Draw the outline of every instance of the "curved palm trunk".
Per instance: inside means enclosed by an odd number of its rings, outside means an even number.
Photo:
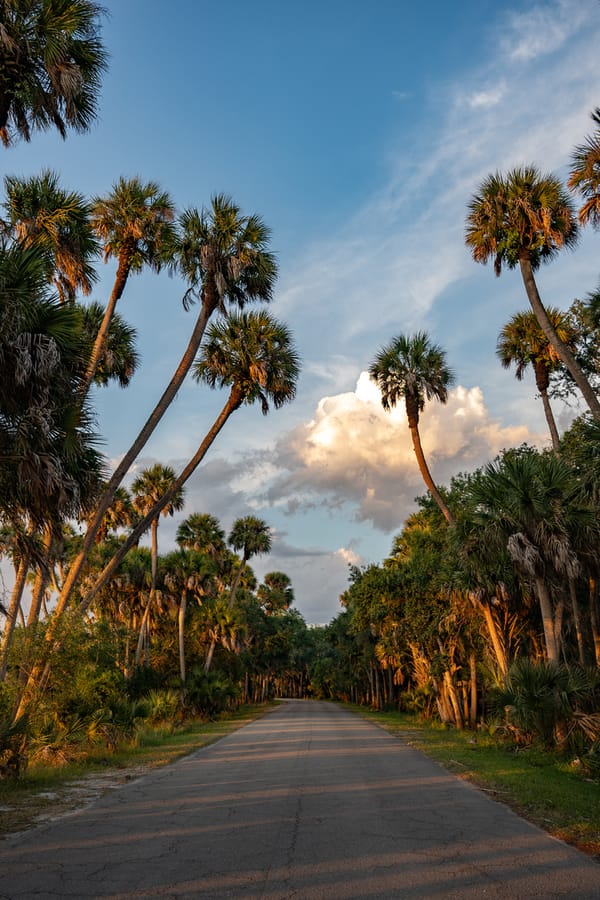
[[[549,319],[540,297],[535,280],[529,252],[525,250],[520,256],[520,268],[525,288],[529,301],[544,334],[557,353],[575,381],[595,419],[600,420],[600,402],[569,348],[560,340]]]
[[[133,248],[126,248],[119,256],[119,261],[114,285],[99,329],[95,339],[86,374],[81,386],[81,395],[86,396],[96,373],[99,360],[107,339],[117,303],[123,294],[130,271],[133,254]]]
[[[409,408],[409,398],[407,395],[406,402],[408,420],[413,446],[421,474],[426,485],[436,503],[450,526],[455,526],[455,521],[451,513],[440,494],[434,482],[428,467],[422,448],[418,426],[418,416],[415,416]]]
[[[193,363],[209,319],[216,306],[217,300],[211,302],[203,302],[200,312],[185,352],[166,389],[135,440],[109,480],[92,518],[89,522],[83,541],[82,549],[72,563],[60,594],[56,609],[57,616],[65,609],[70,595],[78,581],[85,562],[90,551],[94,544],[96,534],[117,489],[133,463],[149,439],[172,402]]]
[[[17,568],[15,581],[11,595],[11,599],[7,612],[7,616],[0,646],[0,681],[4,681],[7,673],[8,657],[17,621],[29,566],[26,559],[21,559]]]
[[[498,627],[498,623],[490,604],[487,600],[480,599],[475,592],[471,592],[469,596],[473,604],[482,612],[499,670],[504,677],[508,671],[508,665],[507,656],[503,640]]]
[[[106,566],[92,587],[86,594],[79,605],[78,610],[81,615],[85,613],[98,593],[108,582],[129,550],[136,545],[140,537],[148,528],[153,518],[157,516],[172,499],[175,493],[186,483],[200,463],[233,412],[241,406],[243,398],[238,388],[234,386],[225,405],[193,457],[167,491],[141,521],[137,525],[124,543]],[[26,687],[19,701],[16,717],[22,714],[28,706],[29,700],[38,682],[42,683],[46,682],[50,664],[37,666],[31,674]],[[53,652],[59,650],[62,645],[62,640],[55,637],[60,623],[60,617],[57,611],[46,634],[46,640],[53,643]]]

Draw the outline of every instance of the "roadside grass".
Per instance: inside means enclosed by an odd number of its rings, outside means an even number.
[[[410,714],[372,711],[352,705],[353,710],[423,752],[460,778],[467,780],[554,836],[576,846],[584,852],[600,860],[600,783],[586,778],[578,770],[573,758],[532,748],[517,748],[513,745],[503,744],[486,732],[457,731],[437,723],[423,721]]]
[[[267,713],[275,704],[267,703],[224,713],[214,720],[192,720],[181,725],[152,727],[144,724],[132,740],[121,742],[111,751],[104,746],[87,747],[84,751],[74,749],[69,756],[55,757],[52,762],[37,761],[30,764],[24,776],[16,781],[0,779],[0,836],[24,830],[42,819],[57,816],[78,806],[89,797],[101,792],[103,785],[124,783],[150,770],[163,766],[213,743]]]

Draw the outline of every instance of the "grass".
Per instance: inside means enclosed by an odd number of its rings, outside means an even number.
[[[412,715],[392,712],[378,712],[352,707],[357,712],[422,751],[458,776],[471,782],[554,836],[576,846],[581,850],[600,860],[600,783],[587,779],[578,771],[572,759],[535,749],[503,745],[486,733],[463,731],[445,727],[438,723],[425,722]]]
[[[266,713],[272,704],[245,707],[223,715],[213,721],[195,720],[174,728],[144,727],[139,731],[134,742],[121,744],[109,752],[103,746],[90,750],[78,758],[72,758],[60,764],[36,762],[29,766],[25,776],[17,781],[0,781],[0,836],[26,829],[47,816],[54,816],[79,806],[86,795],[85,786],[100,786],[108,782],[114,784],[123,783],[149,770],[166,765],[218,740]]]

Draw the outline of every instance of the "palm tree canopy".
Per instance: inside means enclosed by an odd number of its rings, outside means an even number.
[[[73,301],[78,291],[88,296],[97,277],[93,262],[100,250],[90,222],[91,207],[81,194],[63,189],[57,174],[45,169],[40,175],[27,178],[6,176],[4,180],[6,199],[3,204],[7,217],[4,222],[4,228],[17,241],[25,247],[34,247],[42,253],[48,262],[50,279],[56,286],[62,300]]]
[[[493,258],[496,275],[500,274],[503,263],[510,268],[517,266],[522,255],[527,255],[534,270],[543,262],[549,262],[562,247],[574,247],[578,234],[574,208],[568,195],[557,178],[550,174],[542,174],[534,165],[511,170],[505,177],[498,173],[487,177],[469,204],[465,238],[475,261],[484,263]]]
[[[115,313],[111,320],[107,340],[102,349],[94,377],[94,384],[104,386],[114,381],[123,388],[128,386],[138,366],[139,358],[136,348],[137,331],[127,323],[119,313]],[[83,307],[78,307],[82,315],[83,338],[89,349],[85,359],[89,358],[95,339],[104,317],[104,309],[97,301]]]
[[[541,328],[533,310],[516,313],[503,328],[498,338],[496,353],[504,368],[508,368],[514,364],[516,368],[515,372],[517,379],[522,380],[528,366],[543,366],[548,373],[561,367],[562,363],[555,349],[550,343]],[[576,336],[567,315],[556,308],[548,307],[547,314],[560,340],[574,348]]]
[[[80,132],[88,129],[95,119],[102,74],[107,66],[107,56],[99,36],[99,24],[104,8],[89,0],[0,0],[0,138],[6,147],[18,136],[29,142],[32,130],[46,130],[54,125],[64,139],[68,127]]]
[[[425,400],[436,399],[443,403],[447,401],[449,387],[454,381],[454,374],[446,363],[446,355],[440,346],[433,343],[425,332],[419,332],[412,336],[401,334],[380,350],[369,369],[369,374],[380,389],[383,408],[387,411],[395,407],[400,398],[405,398],[407,405],[416,415],[418,422],[418,413],[424,409]]]
[[[183,300],[187,306],[197,294],[211,313],[215,308],[225,312],[225,301],[240,307],[253,300],[271,301],[277,273],[277,264],[274,256],[268,249],[270,230],[258,215],[243,216],[239,207],[227,195],[219,194],[212,197],[210,209],[187,209],[180,217],[181,236],[178,251],[178,268],[190,285]]]
[[[271,549],[271,530],[265,521],[251,515],[237,519],[233,525],[228,540],[229,544],[236,550],[243,552],[244,563],[254,555],[263,555],[269,553]]]
[[[158,463],[142,471],[138,477],[133,481],[131,489],[134,496],[133,504],[137,511],[144,515],[154,506],[171,486],[176,477],[176,473],[172,467]],[[162,510],[162,516],[169,515],[173,516],[175,512],[181,510],[184,504],[184,489],[180,488]]]
[[[577,146],[573,151],[568,186],[572,190],[577,192],[583,197],[584,202],[579,211],[579,219],[582,224],[590,223],[595,227],[600,227],[600,106],[592,112],[592,119],[596,126],[594,133],[586,138],[583,144]]]
[[[175,208],[169,196],[154,182],[145,183],[138,177],[128,178],[121,177],[106,198],[97,197],[92,200],[92,224],[103,246],[105,262],[111,257],[128,257],[127,263],[130,271],[139,272],[146,264],[157,270],[163,265],[171,262],[175,245],[175,228],[173,224]]]
[[[242,403],[250,405],[259,399],[263,414],[268,413],[270,401],[277,409],[295,397],[300,364],[291,333],[287,327],[265,311],[234,313],[218,321],[209,327],[206,338],[202,345],[200,357],[194,365],[194,378],[213,387],[234,387]]]
[[[225,552],[225,533],[216,517],[207,513],[193,513],[184,520],[178,527],[176,534],[176,541],[181,548],[204,553],[216,558]]]

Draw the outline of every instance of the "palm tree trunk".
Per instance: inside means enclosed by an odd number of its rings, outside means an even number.
[[[96,336],[85,376],[80,388],[81,396],[86,397],[96,373],[100,357],[105,345],[118,301],[123,293],[131,266],[132,253],[125,252],[119,255],[119,262],[114,285],[99,329]]]
[[[526,292],[531,306],[546,337],[555,350],[575,381],[595,419],[600,420],[600,402],[569,348],[560,340],[549,319],[540,297],[534,277],[529,251],[523,251],[519,258],[521,272]]]
[[[569,582],[569,592],[571,603],[573,617],[573,621],[575,629],[577,642],[579,663],[581,667],[584,667],[586,662],[585,657],[585,649],[581,617],[581,613],[577,596],[576,581],[571,575],[568,580]]]
[[[184,640],[185,632],[186,596],[185,591],[182,591],[179,608],[178,617],[178,632],[179,654],[179,662],[180,676],[182,684],[182,691],[184,691],[186,678],[186,672],[185,649]]]
[[[204,671],[207,675],[211,667],[213,657],[217,642],[214,636],[211,641],[205,662]]]
[[[553,412],[549,400],[547,391],[540,392],[544,410],[551,437],[553,449],[555,453],[558,453],[560,448],[560,439]]]
[[[600,613],[598,599],[598,586],[595,578],[589,578],[589,593],[590,615],[593,642],[596,666],[600,667]]]
[[[555,632],[555,623],[552,608],[552,603],[545,582],[540,576],[535,576],[535,582],[536,592],[540,608],[544,633],[547,658],[549,662],[559,663],[559,652]]]
[[[433,480],[426,461],[422,448],[418,425],[412,425],[409,417],[409,425],[414,449],[420,471],[427,487],[437,505],[451,527],[455,526],[455,521],[451,513],[440,494]]]
[[[199,315],[186,349],[172,378],[145,424],[109,480],[99,501],[94,514],[88,524],[81,550],[72,563],[58,600],[56,610],[58,616],[65,609],[69,598],[78,580],[89,553],[94,544],[96,535],[102,523],[103,518],[119,486],[135,460],[153,433],[178,392],[194,361],[209,319],[215,308],[203,301]]]
[[[508,665],[506,652],[503,640],[499,632],[497,620],[489,603],[478,597],[475,592],[471,592],[469,596],[474,605],[481,610],[484,618],[498,667],[502,675],[506,675],[508,671]]]
[[[8,661],[8,657],[17,621],[18,614],[29,568],[28,561],[23,557],[17,566],[15,582],[13,588],[9,605],[7,612],[5,625],[0,646],[0,682],[5,680],[7,672]]]

